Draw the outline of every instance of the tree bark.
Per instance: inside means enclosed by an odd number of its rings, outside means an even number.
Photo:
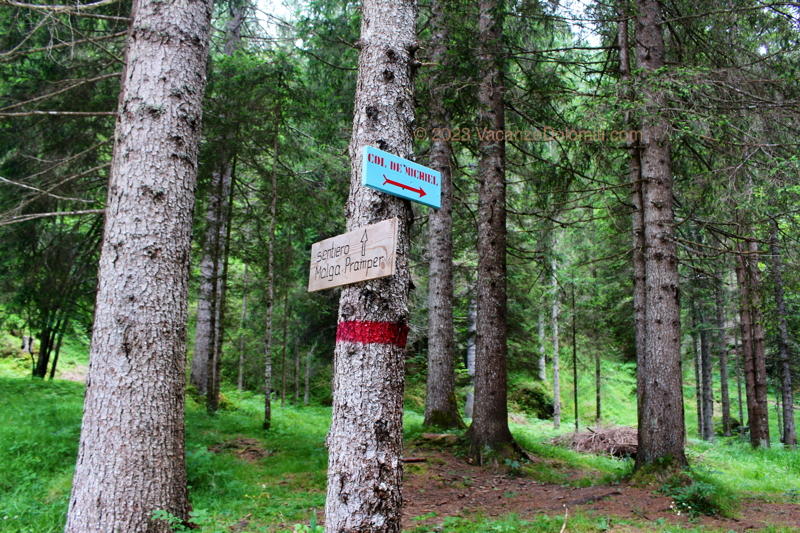
[[[770,437],[768,403],[768,390],[765,347],[765,335],[763,325],[763,319],[761,311],[761,290],[760,271],[758,265],[758,257],[759,253],[757,244],[755,240],[748,240],[748,253],[745,259],[747,267],[747,279],[750,284],[749,296],[751,309],[751,318],[753,359],[757,402],[761,406],[759,411],[761,434],[761,446],[770,447]]]
[[[744,425],[744,415],[742,395],[742,376],[744,364],[744,355],[743,346],[739,339],[739,333],[735,333],[735,349],[738,356],[736,359],[736,373],[739,419],[740,425]]]
[[[595,353],[594,357],[595,361],[595,378],[596,406],[595,425],[599,426],[602,418],[601,389],[602,384],[601,377],[601,355],[599,349],[595,347]]]
[[[645,273],[643,206],[641,165],[641,148],[636,137],[630,136],[626,141],[626,147],[629,153],[628,180],[631,186],[630,198],[632,207],[631,220],[633,283],[634,342],[637,365],[637,413],[642,411],[642,399],[645,388],[643,384],[645,348],[646,305],[645,298],[646,294]],[[621,2],[619,7],[618,40],[620,77],[624,88],[623,97],[630,102],[635,101],[632,85],[631,65],[628,34],[628,16],[627,2]],[[625,127],[629,132],[638,129],[630,111],[626,110],[623,117]]]
[[[283,312],[282,333],[281,360],[281,386],[280,403],[281,407],[285,407],[286,395],[287,372],[286,357],[287,345],[288,341],[287,334],[289,310],[288,303],[288,295],[289,289],[288,286],[284,294]]]
[[[574,283],[571,288],[571,306],[572,310],[571,323],[572,364],[573,368],[573,392],[575,433],[577,433],[579,428],[579,414],[578,391],[578,378],[577,355],[576,328],[576,317],[575,294]]]
[[[472,457],[479,463],[483,462],[485,450],[490,449],[506,455],[516,449],[508,424],[507,395],[507,316],[506,213],[505,142],[501,135],[486,135],[479,141],[478,258],[476,370],[475,375],[475,404],[472,423],[468,432]],[[501,0],[479,0],[478,47],[479,84],[478,89],[478,126],[498,133],[505,130],[504,87],[502,31],[505,3]]]
[[[441,208],[429,212],[428,251],[429,258],[428,327],[428,368],[424,425],[443,428],[461,428],[464,424],[459,415],[455,397],[453,299],[453,274],[451,145],[443,136],[435,136],[431,142],[430,157],[431,167],[441,173]],[[445,1],[433,0],[431,7],[432,16],[431,61],[437,66],[429,85],[431,89],[431,127],[442,131],[450,127],[448,114],[444,102],[445,96],[444,92],[447,63],[448,33],[446,22]]]
[[[546,381],[546,357],[545,334],[545,327],[544,314],[542,309],[540,309],[538,315],[537,323],[538,339],[538,349],[539,353],[538,362],[538,379],[542,382]]]
[[[218,263],[216,259],[218,255],[219,239],[220,194],[222,177],[220,173],[215,171],[212,175],[211,192],[206,212],[206,226],[202,257],[200,265],[200,282],[198,294],[197,312],[195,334],[195,345],[191,369],[190,382],[203,396],[208,394],[209,370],[211,363],[214,340],[216,313],[215,309],[217,285],[216,281]]]
[[[265,353],[264,374],[264,389],[265,399],[263,429],[269,430],[271,423],[272,370],[273,333],[274,291],[274,251],[275,231],[277,215],[277,174],[279,147],[279,133],[277,128],[280,123],[279,114],[276,109],[276,129],[273,141],[273,163],[271,171],[270,210],[270,218],[268,234],[267,283],[267,301],[264,349]]]
[[[411,126],[414,116],[412,69],[416,47],[416,2],[408,0],[393,2],[363,0],[358,75],[352,135],[349,151],[351,166],[350,194],[346,205],[348,231],[394,217],[399,219],[395,275],[346,286],[341,291],[336,345],[334,356],[333,416],[328,438],[329,457],[325,528],[327,532],[399,532],[401,524],[402,422],[405,347],[408,330],[408,297],[411,281],[408,266],[409,232],[413,217],[409,202],[361,186],[362,156],[365,145],[370,145],[402,157],[410,157],[412,148]]]
[[[215,327],[214,362],[213,391],[208,404],[212,413],[218,408],[221,383],[221,368],[223,352],[223,345],[225,328],[226,298],[228,283],[229,253],[235,173],[235,160],[232,159],[227,181],[223,183],[224,212],[220,229],[221,252],[221,274],[217,280],[217,301],[215,306],[217,315]]]
[[[229,134],[219,139],[220,156],[212,173],[206,216],[206,224],[200,268],[201,281],[199,290],[195,337],[195,348],[191,368],[190,381],[206,398],[206,405],[210,412],[216,411],[218,405],[219,385],[219,370],[221,355],[228,247],[235,151],[232,146],[234,141]],[[238,46],[241,39],[240,31],[244,18],[245,6],[235,6],[226,28],[226,43],[223,52],[230,57]]]
[[[300,397],[300,385],[301,363],[301,359],[299,347],[297,341],[295,341],[294,352],[295,358],[294,381],[294,401],[295,405],[299,405]]]
[[[553,422],[555,428],[559,428],[561,419],[560,377],[560,351],[559,338],[560,294],[557,277],[557,262],[554,255],[551,258],[551,292],[552,296],[551,307],[551,322],[552,344],[553,349],[552,358],[553,380],[553,401],[554,411]],[[555,238],[551,250],[551,254],[555,254]]]
[[[715,286],[715,304],[717,333],[716,338],[716,350],[719,356],[720,378],[720,390],[722,409],[722,416],[723,436],[731,436],[730,396],[729,389],[728,352],[728,340],[726,324],[725,307],[725,287],[723,279],[723,272],[718,272],[718,281]]]
[[[706,314],[703,308],[703,304],[699,303],[700,339],[701,381],[700,385],[702,406],[701,430],[701,438],[706,441],[713,440],[714,436],[713,419],[713,400],[712,377],[712,363],[711,358],[709,333],[706,321]]]
[[[778,436],[779,442],[783,442],[784,436],[781,403],[781,396],[778,392],[777,379],[773,376],[772,380],[776,398],[775,405],[776,422],[778,429]]]
[[[244,338],[245,340],[244,329],[246,324],[247,318],[248,281],[247,263],[244,264],[243,282],[242,302],[240,322],[239,351],[237,385],[237,390],[242,391],[244,387],[244,377],[245,355]]]
[[[310,348],[307,354],[305,368],[304,387],[303,404],[308,406],[310,402],[310,384],[311,368],[313,359],[313,355],[317,345],[315,342],[311,349]]]
[[[466,366],[470,381],[470,386],[466,394],[464,413],[466,418],[472,418],[474,410],[474,385],[476,350],[477,324],[477,302],[474,297],[470,299],[468,311],[468,327],[466,353]]]
[[[697,420],[697,430],[699,438],[703,439],[703,409],[704,405],[702,399],[702,366],[701,351],[698,347],[700,342],[699,333],[699,320],[695,302],[691,304],[692,316],[692,331],[691,335],[692,351],[694,365],[695,383],[695,393]]]
[[[49,378],[51,380],[53,380],[55,375],[62,345],[64,334],[68,324],[68,319],[65,318],[61,321],[64,322],[60,326],[56,335],[56,339],[54,351],[53,360],[50,371]]]
[[[87,385],[79,451],[65,531],[71,533],[94,531],[133,531],[151,533],[172,531],[167,523],[150,518],[153,511],[162,509],[186,521],[189,509],[184,458],[184,384],[186,315],[192,215],[211,11],[211,2],[162,2],[134,0],[119,107],[108,197]]]
[[[42,321],[43,326],[39,331],[40,344],[36,359],[36,364],[33,368],[32,377],[46,378],[55,337],[55,320],[54,316],[59,313],[56,311],[48,310]]]
[[[641,132],[642,217],[644,233],[645,287],[645,307],[647,311],[644,341],[645,352],[641,387],[641,408],[639,412],[637,466],[682,467],[686,464],[684,449],[685,434],[680,349],[680,313],[678,293],[678,263],[674,237],[673,186],[670,157],[669,123],[661,114],[667,105],[665,92],[658,83],[649,81],[665,64],[665,48],[662,31],[662,14],[658,0],[637,0],[636,31],[636,46],[637,64],[643,72],[643,98],[646,103]]]
[[[778,323],[778,347],[781,382],[781,396],[783,407],[783,442],[786,447],[794,448],[797,444],[797,439],[793,409],[793,391],[791,361],[790,344],[787,321],[787,313],[784,295],[784,285],[781,258],[781,251],[778,240],[778,223],[773,219],[771,228],[770,249],[770,258]]]
[[[219,194],[221,199],[217,221],[215,238],[217,243],[214,250],[213,284],[214,282],[212,311],[213,313],[211,343],[211,348],[208,361],[206,396],[206,404],[208,412],[213,413],[218,409],[219,399],[222,344],[224,329],[225,303],[227,283],[228,253],[228,246],[230,235],[231,199],[233,180],[233,162],[231,158],[222,165]]]
[[[752,269],[752,261],[749,257],[751,248],[749,242],[738,242],[737,246],[736,269],[740,293],[740,308],[743,361],[749,428],[752,447],[769,447],[768,411],[766,400],[766,371],[763,353],[763,331],[759,323],[760,316],[757,310],[757,297],[753,293],[758,290],[759,282]]]

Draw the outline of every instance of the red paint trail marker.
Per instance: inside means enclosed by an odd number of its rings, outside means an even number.
[[[394,185],[418,194],[420,198],[426,196],[426,192],[425,192],[420,185],[420,189],[413,188],[405,184],[391,180],[384,175],[384,185],[389,184]]]
[[[371,321],[345,321],[339,323],[337,328],[336,339],[337,342],[354,342],[366,344],[389,344],[401,347],[405,347],[409,330],[408,325],[404,323]]]

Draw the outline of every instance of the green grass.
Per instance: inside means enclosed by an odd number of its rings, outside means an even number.
[[[800,502],[800,454],[779,447],[767,449],[752,449],[749,443],[736,438],[721,438],[712,443],[701,441],[691,441],[687,449],[688,458],[693,467],[713,479],[728,490],[746,495],[757,495],[772,500]]]
[[[60,381],[50,382],[38,380],[0,377],[0,396],[3,400],[3,407],[0,411],[0,531],[20,533],[47,533],[61,530],[67,504],[80,429],[83,389],[81,384]]]
[[[320,516],[324,506],[327,456],[324,442],[330,419],[330,407],[273,407],[273,426],[267,434],[261,430],[262,396],[225,389],[223,393],[229,406],[211,418],[191,397],[187,401],[187,464],[191,501],[196,512],[205,517],[203,532],[224,531],[244,518],[248,521],[246,532],[292,531],[293,525],[313,523],[313,516]],[[4,399],[0,415],[0,533],[45,533],[62,531],[79,435],[83,393],[82,384],[59,380],[34,380],[27,377],[30,368],[26,360],[13,357],[0,357],[0,398]],[[800,455],[780,449],[751,450],[747,443],[733,437],[712,444],[690,440],[687,452],[696,471],[695,479],[713,488],[700,485],[697,490],[711,490],[737,497],[753,495],[773,500],[800,501]],[[567,420],[558,431],[552,428],[552,422],[531,419],[511,426],[517,441],[537,457],[536,462],[522,465],[520,471],[542,481],[571,485],[608,484],[617,482],[631,472],[632,461],[582,454],[548,443],[551,437],[573,430]],[[564,516],[541,516],[527,521],[513,515],[497,518],[470,516],[444,518],[446,531],[462,532],[505,531],[559,531]],[[568,518],[569,531],[604,531],[616,526],[641,525],[612,518],[580,514]],[[620,367],[617,377],[609,376],[609,399],[609,410],[621,408],[623,393],[631,382],[626,370]],[[252,438],[269,454],[252,462],[239,458],[229,443]],[[405,438],[411,440],[423,433],[422,416],[416,411],[405,411]],[[70,343],[62,355],[64,364],[85,365],[85,343]],[[665,525],[656,531],[679,531],[675,526]],[[429,531],[422,521],[413,531]],[[614,378],[620,384],[615,394],[612,384]]]
[[[263,399],[260,395],[225,389],[224,394],[230,406],[212,417],[206,415],[205,407],[187,398],[187,469],[192,507],[206,517],[204,524],[211,531],[229,527],[245,517],[249,520],[248,532],[274,531],[276,526],[310,522],[314,513],[321,515],[325,497],[327,454],[324,443],[330,419],[330,407],[281,407],[273,403],[273,424],[268,434],[261,429]],[[79,437],[84,385],[60,380],[51,381],[9,376],[28,372],[27,368],[20,370],[9,365],[0,368],[0,397],[4,400],[0,413],[0,532],[29,533],[60,532],[63,527]],[[242,459],[224,445],[238,439],[256,439],[269,454],[252,463]],[[413,438],[422,432],[422,415],[409,411],[405,416],[406,437]]]
[[[4,330],[0,335],[0,376],[30,376],[33,362],[30,355],[20,349],[21,339],[8,333]],[[84,336],[79,335],[65,336],[60,353],[56,373],[56,378],[62,377],[65,373],[83,369],[88,365],[88,350],[90,340]],[[38,350],[38,339],[35,344]]]
[[[567,448],[551,444],[542,438],[545,435],[550,436],[554,433],[563,433],[563,430],[553,430],[550,423],[544,429],[541,422],[531,425],[522,425],[512,424],[512,431],[519,444],[538,458],[548,460],[527,465],[522,469],[539,481],[567,485],[584,486],[617,483],[631,473],[633,466],[633,461],[629,459],[616,459],[611,457],[579,453]],[[571,475],[573,470],[581,470],[581,476],[575,480]]]
[[[187,470],[189,478],[191,502],[194,508],[203,510],[213,517],[212,524],[217,527],[230,526],[246,516],[250,517],[251,527],[248,531],[265,531],[268,524],[296,522],[308,520],[312,512],[323,508],[326,477],[327,457],[324,441],[330,417],[330,409],[318,407],[295,408],[274,406],[272,427],[267,434],[260,428],[263,412],[263,398],[253,394],[224,391],[233,408],[222,410],[214,418],[207,415],[204,407],[191,402],[187,403]],[[239,458],[233,452],[213,453],[209,448],[240,438],[257,439],[270,454],[252,463]]]

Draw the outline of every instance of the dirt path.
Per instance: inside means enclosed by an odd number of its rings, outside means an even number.
[[[57,377],[60,379],[78,382],[85,383],[88,372],[88,365],[77,365],[72,367],[65,370],[57,369]]]
[[[514,512],[524,519],[540,514],[562,515],[566,506],[571,512],[578,511],[647,522],[663,519],[669,523],[691,527],[702,525],[723,530],[742,531],[774,525],[794,527],[800,532],[800,505],[767,503],[760,501],[743,501],[739,519],[702,517],[691,522],[686,515],[678,515],[671,508],[671,499],[648,490],[623,484],[580,488],[542,483],[526,477],[511,477],[504,472],[473,466],[452,455],[438,451],[411,449],[406,451],[406,457],[425,458],[424,462],[407,465],[404,483],[404,506],[403,529],[421,525],[435,526],[446,516],[466,516],[479,512],[486,516],[500,516]],[[429,513],[436,513],[436,517],[421,521],[411,519]],[[629,528],[624,531],[635,531]]]

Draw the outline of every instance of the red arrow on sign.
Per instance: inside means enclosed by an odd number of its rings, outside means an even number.
[[[384,185],[388,183],[419,194],[420,198],[425,196],[427,193],[420,187],[419,189],[413,188],[405,184],[388,179],[385,175],[382,176],[385,178]]]

